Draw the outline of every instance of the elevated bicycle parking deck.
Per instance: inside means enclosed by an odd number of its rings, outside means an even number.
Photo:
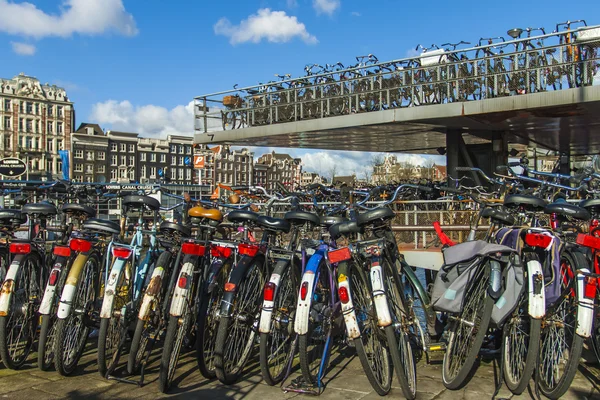
[[[458,130],[468,133],[465,137],[465,144],[487,143],[498,132],[504,133],[508,142],[537,145],[548,149],[566,151],[574,155],[600,151],[600,140],[589,136],[600,124],[600,85],[599,63],[600,25],[507,41],[492,39],[480,40],[480,45],[460,50],[428,50],[419,56],[335,71],[195,97],[196,132],[195,144],[223,143],[240,145],[374,151],[432,153],[445,144],[447,130]]]

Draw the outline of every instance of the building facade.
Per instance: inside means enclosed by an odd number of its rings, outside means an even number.
[[[268,190],[279,190],[278,183],[282,185],[289,190],[296,190],[301,185],[302,179],[302,174],[301,159],[292,157],[287,154],[281,154],[273,152],[265,154],[258,158],[255,169],[260,165],[266,166],[266,179],[261,168],[261,177],[255,175],[255,182],[265,182],[261,185]]]
[[[28,174],[21,179],[40,180],[51,180],[57,178],[62,178],[62,160],[59,154],[59,150],[69,150],[71,146],[71,135],[74,128],[75,118],[73,103],[69,100],[65,89],[49,84],[41,84],[39,80],[22,73],[11,79],[0,79],[0,157],[16,157],[26,162],[28,166]]]

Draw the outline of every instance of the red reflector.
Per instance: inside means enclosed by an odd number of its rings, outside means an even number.
[[[593,277],[586,277],[584,283],[585,283],[584,292],[584,297],[588,299],[595,299],[598,281],[598,279]]]
[[[128,258],[131,256],[132,252],[132,250],[127,248],[115,247],[112,249],[112,253],[114,257],[121,258]]]
[[[265,286],[263,295],[263,299],[267,301],[273,301],[276,288],[276,284],[273,282],[268,282]]]
[[[539,233],[527,233],[525,236],[525,240],[526,244],[532,247],[547,248],[553,240],[551,236]]]
[[[53,250],[53,254],[57,256],[69,257],[71,253],[71,251],[70,247],[64,246],[55,246]]]
[[[342,286],[343,287],[339,287],[338,292],[339,297],[341,302],[344,304],[348,303],[350,299],[349,295],[348,290],[347,288]]]
[[[339,262],[347,260],[351,258],[351,253],[349,248],[347,247],[341,249],[330,251],[328,253],[328,257],[330,262],[333,263],[339,263]]]
[[[596,249],[600,249],[600,238],[595,237],[591,235],[583,234],[578,234],[576,242],[580,245],[591,248]]]
[[[260,246],[241,243],[238,246],[238,252],[243,255],[247,255],[253,257],[256,255],[259,249],[259,247]]]
[[[181,249],[182,253],[184,254],[202,256],[205,254],[205,246],[199,244],[191,243],[187,242],[189,243],[183,243]]]
[[[233,292],[235,290],[236,286],[236,284],[227,282],[229,283],[226,283],[224,288],[226,292]]]
[[[301,286],[300,295],[302,300],[305,300],[307,296],[308,292],[308,282],[306,281],[304,281]]]
[[[48,281],[49,285],[54,286],[55,286],[56,283],[58,279],[60,270],[54,269],[51,273]]]
[[[13,254],[27,254],[31,252],[31,245],[28,243],[11,243],[9,247],[9,252]]]
[[[211,248],[211,255],[214,257],[222,257],[227,258],[231,255],[232,251],[231,248],[227,247],[218,246],[214,246],[212,247]]]
[[[187,275],[183,274],[185,275],[181,275],[178,280],[178,287],[181,288],[186,288],[187,286]]]
[[[90,251],[92,244],[91,242],[81,239],[71,239],[70,244],[70,249],[76,252],[80,252],[84,253]]]

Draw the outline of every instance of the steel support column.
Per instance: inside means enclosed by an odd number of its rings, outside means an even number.
[[[494,173],[496,171],[496,167],[500,165],[507,165],[508,161],[508,142],[506,139],[506,132],[494,132],[492,136],[492,154],[490,166],[490,173]]]
[[[455,129],[450,129],[446,131],[446,150],[447,172],[448,177],[452,177],[457,179],[458,175],[456,169],[459,165],[460,145],[462,141],[462,131]],[[449,178],[448,179],[448,184],[452,187],[452,183]]]

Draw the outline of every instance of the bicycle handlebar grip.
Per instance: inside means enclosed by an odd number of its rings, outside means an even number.
[[[247,185],[241,185],[239,186],[232,186],[231,189],[232,191],[236,191],[240,190],[241,191],[245,191],[249,190],[250,187]]]
[[[458,189],[454,188],[446,187],[439,187],[439,190],[442,191],[450,193],[451,193],[459,194],[464,193]]]
[[[521,166],[521,163],[519,162],[509,162],[508,165],[510,167],[517,167]]]
[[[429,193],[433,191],[433,188],[425,186],[419,185],[417,187],[420,191]]]
[[[474,169],[470,167],[456,167],[456,171],[473,171]]]

